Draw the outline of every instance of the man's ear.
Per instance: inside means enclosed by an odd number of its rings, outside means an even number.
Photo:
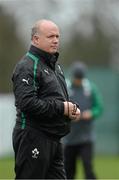
[[[38,45],[39,43],[39,37],[36,35],[34,35],[32,40],[35,45]]]

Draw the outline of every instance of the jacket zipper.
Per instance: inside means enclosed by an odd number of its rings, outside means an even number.
[[[57,71],[56,70],[52,71],[54,72],[55,76],[56,77],[58,81],[61,86],[62,91],[64,95],[65,96],[66,96],[65,100],[67,101],[68,100],[68,96],[67,89],[64,93],[64,89],[65,89],[62,83],[60,83],[60,79],[57,74]]]

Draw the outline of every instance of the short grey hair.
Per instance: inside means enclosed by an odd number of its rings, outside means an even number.
[[[42,20],[38,20],[33,26],[31,30],[31,41],[33,37],[33,36],[38,35],[40,32],[40,26],[42,22],[46,21],[48,20],[43,19]]]
[[[31,33],[31,41],[33,38],[33,36],[38,35],[41,33],[40,30],[40,28],[41,24],[45,22],[49,22],[55,25],[56,27],[57,25],[53,22],[52,21],[45,19],[41,19],[43,20],[38,20],[34,25],[32,28]]]
[[[37,26],[35,25],[34,25],[31,30],[31,38],[32,40],[33,36],[38,34],[39,32],[39,30]]]

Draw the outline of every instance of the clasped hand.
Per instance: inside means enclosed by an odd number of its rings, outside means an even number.
[[[66,101],[65,103],[64,101],[64,115],[68,116],[69,118],[75,121],[81,120],[80,119],[80,109],[76,106],[78,105],[74,104],[71,102]]]

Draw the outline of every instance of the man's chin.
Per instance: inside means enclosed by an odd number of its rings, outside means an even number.
[[[56,49],[44,50],[45,51],[51,54],[56,54],[54,53],[58,52],[58,49],[54,48]]]
[[[58,50],[54,50],[49,53],[54,54],[57,52],[58,52]]]

